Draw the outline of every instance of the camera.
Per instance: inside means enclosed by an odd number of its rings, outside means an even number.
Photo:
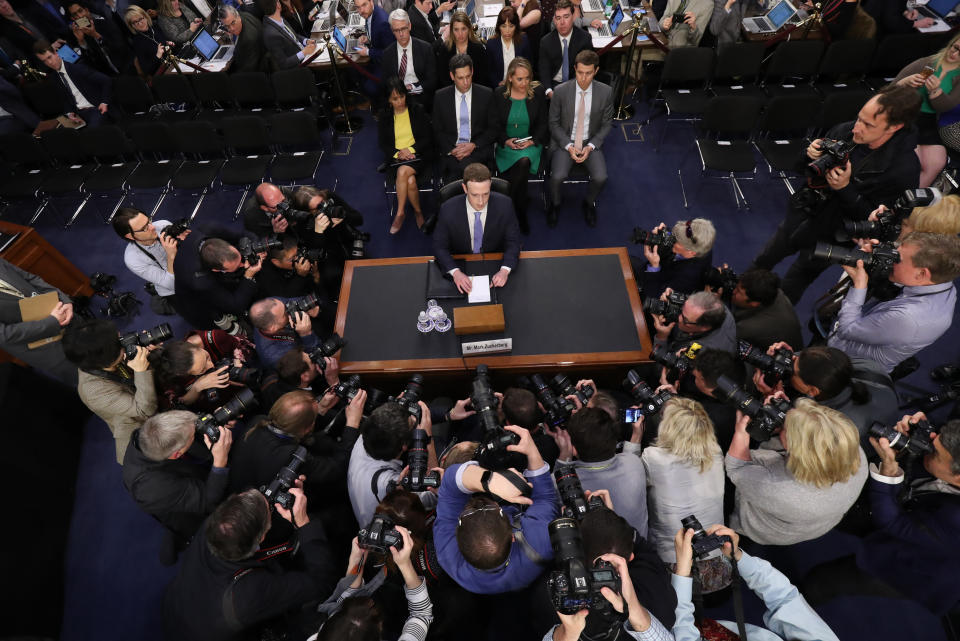
[[[317,296],[313,294],[308,294],[306,295],[292,299],[284,303],[286,313],[290,316],[292,316],[297,312],[301,312],[305,313],[320,306]]]
[[[901,433],[892,428],[876,421],[869,429],[870,435],[878,439],[885,438],[889,441],[890,446],[897,454],[906,450],[907,456],[920,456],[935,452],[931,436],[935,431],[926,420],[920,420],[915,423],[910,423],[910,432],[906,434]]]
[[[571,381],[565,374],[559,373],[550,381],[551,387],[560,395],[564,397],[571,396],[575,396],[582,406],[586,406],[590,399],[594,393],[594,389],[588,385],[581,389],[575,387]]]
[[[535,374],[528,378],[520,376],[519,383],[534,393],[544,410],[544,420],[551,427],[557,427],[564,428],[566,422],[572,415],[576,408],[573,402],[566,398],[556,394],[546,383],[541,375]]]
[[[652,297],[644,299],[643,310],[652,315],[660,315],[664,317],[666,324],[674,323],[678,320],[687,297],[684,293],[671,292],[668,296],[666,301]]]
[[[698,559],[703,559],[715,550],[722,549],[723,544],[728,542],[732,543],[732,538],[725,535],[708,535],[705,531],[695,515],[689,515],[681,520],[682,528],[685,530],[690,529],[695,531],[692,540],[693,555]]]
[[[212,443],[219,439],[219,431],[216,427],[221,427],[247,410],[252,409],[256,404],[255,396],[249,388],[244,388],[232,399],[211,413],[199,414],[195,421],[196,434],[207,436]]]
[[[598,496],[591,497],[589,501],[585,498],[585,494],[574,466],[570,466],[558,467],[554,472],[556,484],[562,505],[561,512],[562,516],[581,520],[588,511],[605,507],[602,499]]]
[[[191,221],[187,218],[181,218],[181,219],[174,221],[169,225],[163,229],[160,233],[175,239],[179,245],[180,241],[179,236],[189,230]]]
[[[271,219],[278,215],[284,217],[289,224],[296,224],[302,222],[308,221],[313,219],[315,215],[308,211],[299,210],[292,207],[289,201],[286,199],[276,205],[276,213],[264,212]]]
[[[846,141],[823,139],[818,146],[821,155],[807,164],[807,174],[811,187],[815,181],[819,184],[827,172],[834,168],[845,164],[856,145],[853,141]],[[825,180],[821,186],[826,187]]]
[[[326,368],[326,357],[332,357],[344,347],[346,343],[344,339],[334,332],[333,334],[322,342],[318,347],[308,354],[309,359],[320,368],[321,372],[325,372]]]
[[[669,350],[666,344],[657,345],[651,353],[651,359],[672,372],[676,372],[676,376],[670,377],[673,379],[681,377],[690,369],[692,360],[695,360],[697,352],[703,347],[698,343],[692,343],[689,348],[678,354]]]
[[[589,568],[584,557],[582,540],[576,520],[569,517],[561,517],[549,523],[548,530],[557,569],[551,572],[548,581],[548,590],[552,604],[555,610],[563,614],[574,614],[586,608],[592,611],[613,612],[612,607],[600,590],[605,586],[619,594],[620,590],[620,577],[613,565],[599,559]]]
[[[295,485],[298,475],[299,466],[306,461],[308,455],[306,447],[300,445],[293,453],[291,458],[287,465],[279,471],[269,486],[261,486],[260,491],[268,500],[272,504],[278,505],[288,510],[291,510],[296,498],[288,490]]]
[[[782,398],[770,397],[770,404],[764,404],[762,400],[753,397],[742,389],[730,378],[722,375],[717,380],[717,389],[719,396],[751,418],[746,430],[752,439],[761,442],[771,439],[778,428],[782,427],[787,413],[792,407],[790,402]]]
[[[339,205],[335,205],[332,201],[333,200],[325,199],[321,201],[316,213],[325,215],[329,218],[334,219],[339,219],[341,220],[345,218],[346,214],[345,208]],[[369,238],[364,239],[369,241]]]
[[[128,360],[136,356],[137,352],[137,347],[146,347],[161,343],[172,338],[173,332],[170,324],[164,323],[150,329],[127,333],[120,336],[120,343],[124,351],[125,359]]]
[[[736,287],[739,281],[740,277],[735,271],[728,267],[711,267],[704,268],[702,275],[704,284],[708,286],[715,291],[722,289],[725,295],[729,295]]]
[[[482,364],[477,366],[475,378],[472,383],[472,391],[467,409],[475,411],[483,430],[483,437],[474,453],[474,458],[482,467],[492,470],[502,470],[510,467],[525,468],[525,456],[507,450],[507,446],[519,444],[520,437],[514,433],[506,430],[501,425],[498,412],[499,402],[490,383],[488,367]]]
[[[249,386],[259,386],[262,375],[261,371],[255,368],[233,365],[233,360],[229,358],[224,358],[214,364],[212,368],[203,374],[209,373],[227,367],[227,374],[230,381]],[[211,403],[215,403],[219,401],[220,388],[207,388],[203,393],[207,401]]]
[[[299,246],[293,260],[293,262],[304,260],[311,263],[319,263],[325,260],[327,254],[325,249],[321,248],[308,248],[303,246]]]
[[[252,240],[247,237],[241,237],[238,243],[237,248],[240,253],[243,260],[250,265],[255,265],[260,262],[260,258],[259,254],[273,249],[282,247],[283,242],[275,238],[268,238],[256,240]]]
[[[361,259],[365,257],[365,243],[370,241],[370,233],[362,232],[347,224],[343,223],[345,230],[349,236],[350,242],[350,247],[348,253],[350,259]]]
[[[117,280],[116,276],[99,272],[90,275],[90,286],[95,294],[107,299],[107,306],[101,310],[109,317],[119,318],[137,315],[136,314],[141,303],[133,292],[123,292],[119,293],[114,290],[114,286]]]
[[[902,223],[912,212],[914,208],[933,205],[941,199],[942,195],[939,190],[931,188],[908,189],[900,196],[891,208],[878,212],[876,221],[844,221],[844,228],[850,238],[866,238],[877,239],[883,242],[890,242],[898,239],[902,230]]]
[[[895,264],[900,262],[900,257],[897,249],[893,243],[882,243],[873,247],[872,252],[867,252],[857,249],[831,245],[818,241],[813,253],[814,257],[824,259],[832,263],[850,266],[855,266],[858,260],[863,261],[864,268],[872,279],[880,279],[889,277]]]
[[[419,423],[422,416],[422,411],[419,402],[422,396],[423,388],[423,376],[420,374],[413,374],[407,383],[402,393],[397,397],[389,397],[388,400],[393,401],[411,415]]]
[[[399,551],[403,546],[403,537],[395,527],[394,523],[389,516],[380,513],[374,515],[368,526],[360,530],[358,534],[358,546],[362,549],[370,550],[385,555],[389,554],[391,547],[396,547]]]
[[[631,369],[622,383],[624,388],[629,392],[633,399],[634,403],[640,407],[640,411],[643,416],[650,416],[658,413],[666,401],[670,400],[674,395],[668,390],[663,390],[658,393],[654,392],[647,383],[643,381],[635,370]]]
[[[658,231],[651,231],[635,227],[631,239],[634,244],[645,245],[651,248],[658,247],[663,251],[659,252],[661,255],[672,250],[672,248],[676,242],[675,236],[669,231],[665,229]]]
[[[345,380],[341,379],[337,384],[331,387],[332,392],[345,403],[349,404],[356,396],[360,389],[361,382],[359,375],[352,375]]]
[[[762,371],[764,381],[769,387],[773,387],[780,381],[793,375],[793,362],[794,352],[787,348],[777,348],[772,356],[741,339],[738,343],[738,358]]]
[[[407,452],[407,464],[409,468],[407,476],[402,480],[402,487],[407,490],[415,492],[420,492],[432,487],[433,488],[439,487],[441,478],[437,471],[428,471],[428,456],[427,447],[431,437],[423,430],[418,428],[413,430],[412,442]]]

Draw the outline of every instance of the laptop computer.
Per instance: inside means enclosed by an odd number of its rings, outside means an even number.
[[[763,16],[744,18],[742,22],[744,28],[751,33],[773,33],[780,29],[797,11],[795,7],[787,0],[781,0]]]
[[[614,8],[608,20],[608,23],[602,25],[598,28],[589,27],[588,32],[595,37],[612,37],[616,32],[624,17],[622,6],[618,3]]]
[[[338,26],[335,26],[333,30],[333,35],[335,43],[342,52],[346,54],[352,54],[357,46],[357,38],[345,36]]]
[[[337,12],[345,25],[350,28],[356,28],[364,26],[364,21],[361,15],[351,10],[346,0],[338,0]]]
[[[957,0],[930,0],[925,4],[916,6],[916,9],[920,14],[938,21],[944,20],[946,16],[958,6]]]
[[[200,28],[196,32],[191,40],[191,44],[196,50],[199,56],[206,61],[213,61],[220,60],[226,56],[231,55],[236,45],[227,45],[221,46],[211,34],[204,29]]]

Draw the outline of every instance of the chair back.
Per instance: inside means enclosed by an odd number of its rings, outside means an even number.
[[[876,47],[876,40],[837,40],[832,42],[821,59],[818,74],[819,80],[834,79],[842,75],[854,76],[858,80],[862,78],[868,70]]]
[[[312,105],[318,94],[314,79],[313,72],[307,68],[300,66],[275,72],[270,76],[278,105],[285,109],[304,108]]]
[[[462,179],[458,179],[442,186],[439,192],[439,196],[438,200],[441,205],[449,199],[458,195],[464,194]],[[492,177],[491,184],[491,191],[499,193],[509,197],[509,183],[505,179],[498,177]]]
[[[789,132],[807,132],[815,123],[821,107],[821,100],[817,95],[809,94],[781,95],[775,96],[769,100],[758,122],[758,131],[771,135],[782,134]]]
[[[262,118],[252,115],[227,116],[220,122],[226,146],[238,153],[247,154],[264,154],[269,153],[270,141],[267,127],[265,122]]]
[[[131,124],[127,129],[127,133],[137,150],[142,154],[161,159],[167,159],[173,157],[178,151],[171,127],[163,122],[144,122]]]
[[[223,139],[213,126],[209,122],[202,120],[178,122],[172,128],[176,144],[182,153],[204,158],[216,157],[223,158],[225,149]]]
[[[722,95],[711,98],[707,103],[700,125],[701,129],[719,135],[738,135],[746,137],[753,131],[763,105],[763,100],[757,96]]]
[[[272,85],[264,72],[240,72],[230,75],[229,79],[232,92],[237,104],[243,109],[271,109],[275,107],[275,98]]]
[[[209,73],[199,73],[191,75],[193,90],[201,106],[208,108],[228,109],[234,106],[234,98],[228,74],[224,72],[211,72]]]
[[[322,142],[316,123],[316,115],[305,111],[296,112],[282,112],[274,114],[270,117],[270,137],[273,143],[289,149],[301,150],[306,149],[316,149]]]
[[[759,75],[766,49],[763,42],[757,42],[747,42],[733,43],[721,46],[717,50],[715,67],[713,71],[713,83],[721,82],[725,83],[737,79],[739,85],[754,81]]]
[[[41,137],[41,141],[49,156],[62,166],[67,166],[75,164],[82,164],[88,161],[88,155],[85,148],[80,143],[80,134],[78,129],[59,128],[46,131]]]
[[[797,41],[788,41],[780,43],[768,60],[764,74],[766,81],[793,78],[804,80],[810,80],[816,74],[825,46],[822,40],[801,40]]]
[[[150,89],[140,77],[133,75],[121,75],[114,80],[112,106],[118,107],[129,116],[147,113],[154,102],[154,97]]]
[[[114,125],[102,125],[95,128],[84,128],[80,130],[80,144],[88,156],[105,160],[125,160],[134,150],[131,142],[120,128]]]
[[[661,88],[690,85],[706,85],[710,78],[714,67],[715,55],[713,49],[702,47],[678,47],[670,50],[665,59],[663,71],[661,77]]]
[[[829,129],[838,124],[855,120],[861,108],[873,96],[871,91],[846,91],[829,93],[825,98],[815,124],[815,129],[821,133],[826,133]]]

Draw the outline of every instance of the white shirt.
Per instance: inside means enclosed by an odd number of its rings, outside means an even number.
[[[75,85],[67,72],[65,63],[61,63],[61,66],[59,72],[65,81],[74,98],[78,110],[97,108],[87,100]]]
[[[592,93],[593,85],[592,82],[585,92],[579,85],[575,83],[574,110],[573,124],[571,130],[570,138],[571,142],[566,146],[568,150],[576,139],[577,120],[579,113],[581,94],[585,93],[585,105],[583,141],[589,141],[589,127],[592,103]],[[591,143],[586,144],[595,149],[595,145]]]
[[[407,52],[407,65],[403,81],[404,85],[409,86],[419,85],[419,80],[414,69],[414,60],[412,46],[413,39],[412,36],[405,48],[397,42],[397,62],[399,71],[401,61],[403,56],[404,50]]]
[[[503,55],[503,79],[506,80],[507,70],[510,64],[515,57],[515,49],[513,41],[508,44],[501,38],[500,38]]]
[[[568,59],[569,57],[569,41],[572,35],[572,32],[565,37],[558,35],[560,40],[560,46],[561,56],[564,48],[564,43],[566,43],[568,50]],[[563,66],[561,58],[561,65],[558,71],[553,78],[553,81],[558,83],[562,82]]]
[[[125,249],[124,256],[124,263],[130,271],[147,281],[153,283],[159,296],[169,296],[175,293],[174,275],[166,271],[167,255],[163,245],[158,240],[148,246],[141,245],[137,248],[135,241],[130,241]],[[153,223],[156,230],[160,232],[171,224],[168,220],[158,220]]]
[[[455,87],[454,95],[455,103],[455,119],[457,131],[459,132],[460,128],[460,117],[462,97],[466,95],[466,101],[468,109],[472,109],[472,83],[471,86],[466,93],[462,93]],[[472,114],[467,114],[471,116],[468,123],[468,141],[472,136]]]

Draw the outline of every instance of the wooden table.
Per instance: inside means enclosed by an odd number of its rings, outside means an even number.
[[[428,377],[471,375],[478,364],[486,364],[494,371],[524,373],[543,371],[617,369],[619,377],[628,367],[649,362],[651,346],[634,277],[625,247],[615,248],[521,252],[520,263],[503,290],[498,290],[497,302],[503,304],[506,327],[502,335],[455,336],[454,332],[420,334],[416,328],[417,312],[425,308],[427,268],[435,269],[427,256],[346,262],[336,321],[336,331],[349,342],[340,354],[340,375],[359,374],[389,379],[417,371]],[[461,357],[461,342],[505,337],[513,338],[513,351],[507,355]],[[467,272],[493,274],[499,267],[500,254],[461,256]],[[439,301],[452,320],[452,308],[468,304],[465,299]],[[562,347],[591,345],[594,349],[567,352]],[[552,277],[561,272],[565,278]]]

